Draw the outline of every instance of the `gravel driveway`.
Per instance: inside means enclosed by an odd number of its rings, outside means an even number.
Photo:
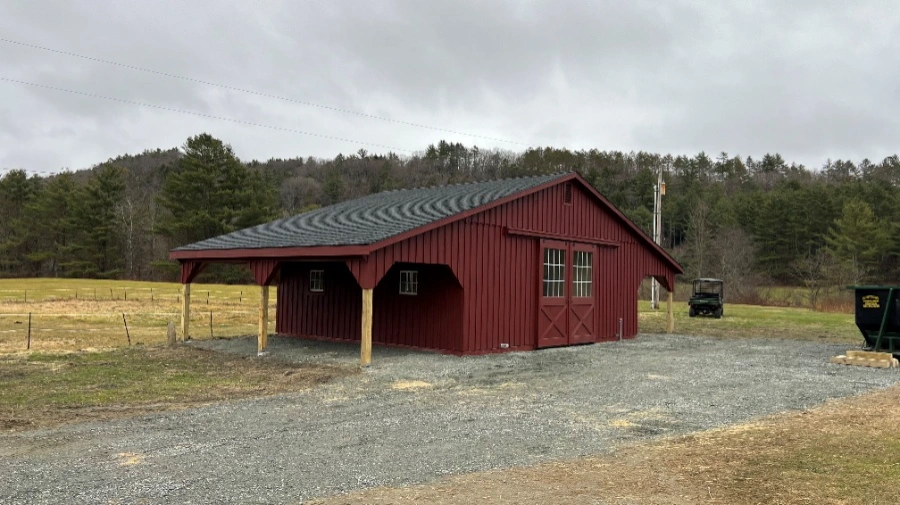
[[[463,358],[376,347],[373,366],[360,376],[354,376],[301,393],[223,403],[136,418],[70,425],[53,429],[0,435],[0,504],[298,503],[309,498],[373,486],[418,483],[446,475],[600,453],[626,442],[711,428],[785,410],[806,408],[826,400],[895,384],[900,378],[896,371],[829,365],[826,360],[847,347],[775,340],[720,340],[682,336],[644,336],[630,341],[520,353]],[[357,346],[271,338],[270,353],[278,358],[353,364],[358,359]],[[194,343],[228,352],[255,354],[255,338]]]

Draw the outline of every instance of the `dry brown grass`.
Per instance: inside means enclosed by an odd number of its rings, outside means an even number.
[[[810,504],[897,504],[900,479],[900,385],[890,389],[830,403],[810,411],[776,415],[756,422],[622,449],[611,456],[579,459],[530,467],[465,475],[444,479],[432,484],[400,488],[381,488],[314,501],[317,505],[384,504],[539,504],[582,505],[602,503],[617,504],[703,505]]]
[[[32,330],[31,347],[32,351],[51,352],[108,349],[127,346],[128,342],[122,315],[125,315],[132,344],[156,344],[165,342],[167,322],[174,322],[180,337],[180,285],[167,283],[138,283],[123,281],[108,281],[41,279],[0,279],[0,325],[0,354],[25,351],[27,344],[28,313],[32,314],[31,320]],[[257,327],[257,302],[260,288],[253,286],[195,285],[192,291],[192,337],[196,339],[253,334]],[[270,298],[270,331],[274,331],[276,299]],[[28,302],[23,296],[28,289]],[[210,329],[210,313],[213,325]]]

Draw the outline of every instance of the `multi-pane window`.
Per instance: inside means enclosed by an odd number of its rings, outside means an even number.
[[[592,252],[580,251],[574,251],[573,260],[573,297],[592,297]]]
[[[324,270],[310,270],[309,275],[309,292],[324,292]]]
[[[544,248],[543,297],[563,297],[565,285],[565,250]]]
[[[400,294],[409,295],[416,295],[418,291],[418,272],[414,270],[407,271],[400,271]]]

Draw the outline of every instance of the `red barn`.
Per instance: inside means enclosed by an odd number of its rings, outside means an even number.
[[[637,334],[637,290],[644,277],[655,277],[671,294],[680,265],[575,172],[378,193],[174,249],[170,255],[181,262],[184,293],[183,335],[189,335],[190,283],[204,265],[211,262],[248,262],[261,291],[259,352],[266,347],[268,285],[278,284],[276,333],[303,338],[361,341],[363,365],[369,362],[372,343],[436,350],[456,354],[474,354],[524,350],[629,338]],[[668,317],[669,332],[673,324],[670,293]]]

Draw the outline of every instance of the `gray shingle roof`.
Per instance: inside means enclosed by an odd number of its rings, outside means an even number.
[[[357,245],[368,245],[463,212],[476,208],[568,175],[564,173],[435,187],[383,192],[344,202],[180,247],[175,251],[187,251]]]

